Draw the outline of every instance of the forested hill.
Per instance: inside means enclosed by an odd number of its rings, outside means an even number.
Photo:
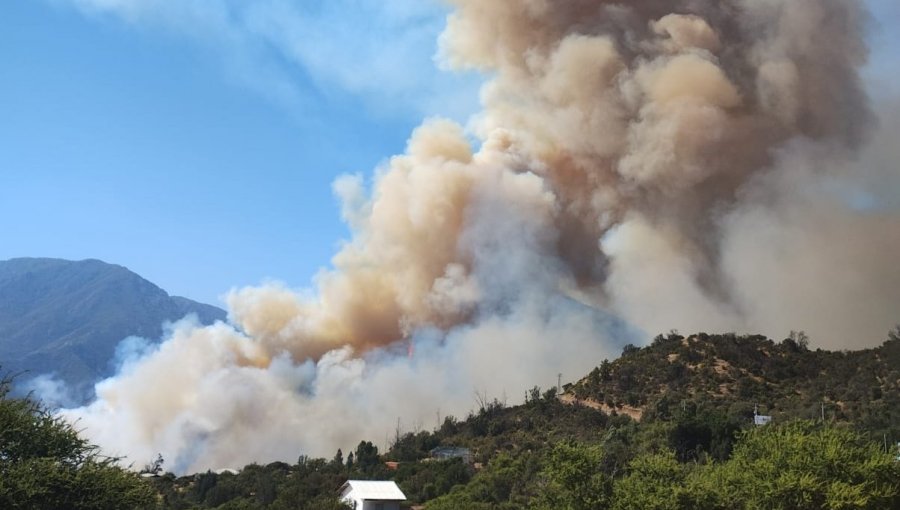
[[[556,389],[532,388],[523,404],[511,406],[499,399],[473,397],[474,410],[464,418],[446,417],[436,430],[398,431],[387,451],[380,453],[376,445],[363,439],[353,451],[336,453],[332,459],[310,459],[298,452],[298,462],[247,466],[239,473],[206,473],[177,478],[169,474],[152,480],[165,509],[184,508],[337,510],[345,508],[335,501],[338,488],[347,479],[396,480],[408,498],[409,506],[423,505],[426,510],[553,509],[673,510],[782,508],[795,510],[900,508],[900,465],[893,445],[900,440],[900,338],[897,331],[880,348],[850,352],[810,350],[802,333],[777,342],[758,336],[715,335],[659,336],[647,348],[626,347],[620,359],[601,362],[596,369],[558,394]],[[774,420],[764,428],[753,426],[754,406]],[[449,459],[440,459],[436,451],[451,452]]]
[[[760,414],[770,415],[781,421],[796,418],[821,418],[823,414],[827,420],[850,421],[873,433],[889,433],[900,437],[900,338],[895,331],[882,346],[874,349],[836,352],[810,349],[803,333],[796,333],[778,343],[761,336],[713,335],[699,334],[686,337],[676,334],[660,335],[646,348],[626,347],[621,357],[614,361],[604,361],[587,376],[566,388],[563,398],[638,418],[648,414],[652,417],[670,417],[684,403],[693,402],[734,415],[749,417],[757,404]]]
[[[85,391],[99,378],[108,374],[116,345],[128,336],[138,336],[154,340],[161,336],[164,322],[177,320],[194,313],[203,324],[225,319],[226,313],[218,308],[179,297],[170,296],[162,289],[124,267],[95,260],[74,261],[44,258],[19,258],[0,262],[0,365],[6,373],[28,372],[16,380],[21,382],[39,374],[52,373],[76,390]]]

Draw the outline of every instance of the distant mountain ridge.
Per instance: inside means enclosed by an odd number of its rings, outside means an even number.
[[[47,258],[17,258],[0,262],[0,363],[4,372],[27,372],[22,380],[50,372],[79,395],[86,396],[94,382],[111,374],[113,368],[111,364],[117,344],[126,338],[134,335],[156,341],[163,333],[163,324],[194,314],[202,324],[208,324],[227,318],[224,310],[181,297],[173,296],[125,267],[93,259],[78,261]]]

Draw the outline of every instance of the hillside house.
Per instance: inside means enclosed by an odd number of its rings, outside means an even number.
[[[351,505],[357,510],[401,510],[400,504],[407,498],[394,481],[371,481],[349,480],[341,487],[341,499]]]
[[[447,460],[455,458],[461,458],[466,463],[471,463],[471,453],[469,449],[465,448],[449,446],[440,446],[432,449],[430,452],[431,458],[438,460]]]

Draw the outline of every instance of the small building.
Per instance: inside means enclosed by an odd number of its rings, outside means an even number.
[[[768,415],[762,415],[758,414],[758,406],[754,406],[754,426],[763,426],[769,424],[772,420],[772,416]]]
[[[341,499],[351,505],[357,510],[400,510],[400,503],[408,499],[394,481],[371,481],[349,480],[341,487]]]
[[[768,415],[754,415],[754,424],[757,426],[761,426],[769,424],[772,420],[772,417]]]
[[[471,451],[467,448],[448,446],[440,446],[432,449],[430,452],[431,458],[438,460],[447,460],[455,458],[461,458],[466,464],[471,463]]]

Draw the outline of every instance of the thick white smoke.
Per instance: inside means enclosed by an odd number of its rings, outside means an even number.
[[[900,318],[900,230],[898,148],[887,125],[865,146],[874,123],[857,74],[867,55],[861,38],[866,14],[851,0],[641,0],[626,3],[597,0],[456,0],[441,45],[448,65],[479,69],[491,77],[482,92],[483,110],[470,126],[481,144],[473,150],[460,125],[429,119],[413,133],[406,151],[377,172],[369,191],[361,178],[345,177],[334,185],[353,235],[305,295],[275,285],[234,291],[229,298],[232,324],[203,328],[181,323],[159,347],[125,364],[118,375],[97,385],[98,399],[87,407],[65,411],[100,445],[140,463],[160,452],[180,472],[331,453],[365,438],[379,440],[400,420],[409,427],[433,425],[436,413],[461,414],[472,408],[474,392],[513,400],[534,384],[550,385],[559,371],[576,378],[629,342],[669,330],[758,332],[778,337],[795,328],[807,331],[816,346],[852,348],[876,345]]]

